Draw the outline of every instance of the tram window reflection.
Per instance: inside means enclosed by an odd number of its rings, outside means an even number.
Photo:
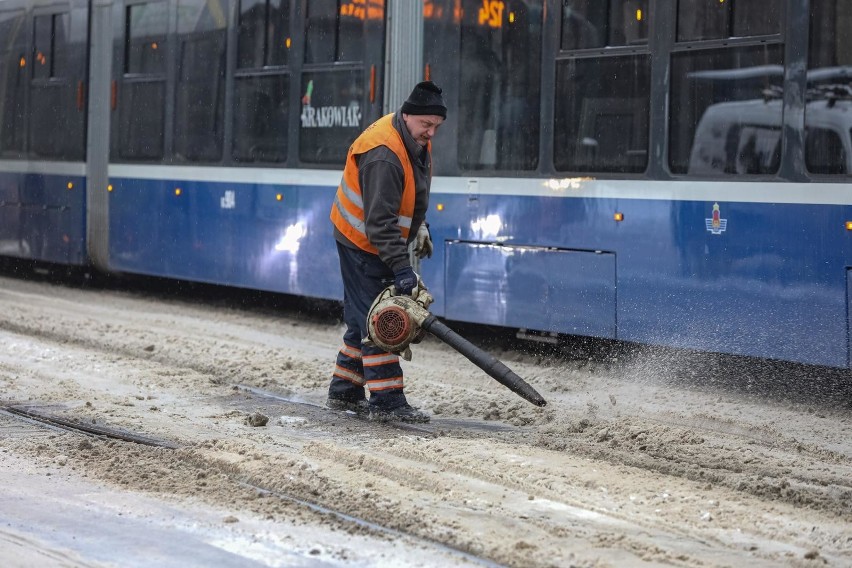
[[[538,165],[540,106],[540,91],[529,87],[540,83],[540,58],[542,11],[542,1],[502,1],[503,9],[481,13],[481,0],[465,0],[461,30],[461,67],[459,87],[458,137],[459,167],[472,170],[532,170]]]
[[[52,46],[53,62],[51,70],[51,78],[67,78],[73,70],[69,69],[73,56],[72,49],[69,44],[70,36],[70,14],[66,13],[53,15],[53,29]],[[81,13],[77,12],[81,18],[85,18],[85,12]]]
[[[267,66],[283,66],[288,64],[290,44],[290,2],[286,0],[241,0],[238,33],[238,68],[259,68]]]
[[[48,79],[51,75],[51,66],[53,61],[51,44],[53,19],[51,15],[34,17],[34,39],[32,63],[32,75],[34,79]]]
[[[650,56],[644,55],[600,58],[567,59],[557,63],[557,77],[555,119],[554,161],[556,169],[561,171],[638,173],[645,171],[648,160],[648,130],[650,79]]]
[[[337,28],[338,4],[337,0],[315,0],[306,4],[305,63],[330,63],[335,61]]]
[[[31,86],[30,97],[29,144],[29,155],[34,158],[63,158],[66,137],[56,135],[57,131],[67,134],[66,122],[71,109],[64,96],[69,90],[66,85],[57,83],[51,84],[35,84]]]
[[[268,4],[266,0],[241,0],[240,7],[238,34],[238,55],[237,59],[239,68],[256,68],[263,67],[266,63],[266,33],[268,17]]]
[[[166,51],[166,34],[168,19],[168,5],[164,2],[153,2],[145,4],[135,4],[127,8],[127,36],[125,48],[125,67],[124,72],[128,74],[160,74],[165,73]]]
[[[233,158],[239,162],[261,162],[280,163],[286,160],[288,143],[288,123],[289,75],[274,75],[262,77],[240,77],[235,80]]]
[[[780,33],[780,0],[678,0],[677,33],[677,41],[689,41],[776,34]]]
[[[338,35],[336,61],[362,61],[364,57],[364,43],[365,23],[368,18],[368,11],[346,10],[339,8]],[[369,9],[376,0],[370,0],[361,5]],[[369,17],[378,17],[377,13],[370,13]],[[353,4],[350,2],[341,2],[342,4]],[[383,10],[378,11],[383,15]]]
[[[0,44],[0,153],[16,155],[23,151],[26,131],[25,126],[24,103],[27,84],[26,78],[28,59],[26,53],[26,33],[24,25],[24,12],[19,12],[0,12],[0,37],[5,38]]]
[[[302,111],[300,116],[299,145],[299,159],[305,163],[320,164],[340,164],[345,162],[349,147],[360,133],[364,123],[364,113],[363,104],[365,92],[365,77],[361,69],[344,69],[331,71],[325,70],[303,73],[301,90],[302,96]]]
[[[852,3],[847,0],[811,0],[811,10],[805,118],[805,165],[810,173],[826,175],[852,175],[852,136],[852,44],[848,31],[852,25]]]
[[[740,143],[742,135],[748,140],[747,126],[772,131],[780,129],[782,113],[783,87],[782,45],[776,44],[736,48],[681,52],[673,55],[671,84],[669,166],[674,173],[688,173],[720,175],[750,173],[775,173],[779,162],[775,158],[775,148],[763,133],[760,139],[755,138],[758,165],[745,166],[747,159],[737,157],[736,152],[752,148]]]
[[[180,0],[178,8],[178,31],[179,53],[174,120],[174,153],[178,160],[217,162],[222,157],[225,74],[225,44],[227,23],[224,14],[211,8],[211,4],[203,0]]]
[[[836,175],[848,173],[847,162],[847,153],[840,135],[836,132],[827,128],[807,128],[806,133],[805,155],[807,168],[811,173]],[[850,131],[845,131],[843,135],[848,135]]]
[[[164,115],[165,81],[156,80],[125,82],[120,90],[119,113],[120,128],[118,154],[121,158],[131,160],[161,160],[164,156]]]
[[[348,2],[344,3],[353,9],[343,9],[339,0],[312,0],[306,4],[305,63],[310,64],[346,61],[362,61],[364,57],[364,44],[365,22],[368,17],[376,18],[383,17],[383,8],[374,4],[375,0],[363,3],[363,7],[356,9],[354,4]]]
[[[76,115],[77,110],[73,103],[71,82],[67,80],[68,75],[69,47],[67,43],[70,19],[67,13],[40,15],[34,18],[33,73],[33,80],[30,88],[29,127],[29,155],[34,158],[50,158],[59,159],[82,156],[79,139],[74,136],[74,131],[80,132],[79,128],[74,128],[72,116]],[[56,132],[63,132],[64,136],[56,136]]]
[[[270,0],[268,9],[267,42],[267,65],[276,66],[288,65],[289,61],[289,53],[291,45],[290,12],[290,0]]]
[[[126,9],[124,48],[124,76],[118,90],[118,136],[117,153],[120,158],[133,161],[154,161],[164,159],[165,99],[167,39],[166,32],[168,28],[169,8],[165,1],[130,5]]]
[[[634,44],[647,42],[648,32],[648,0],[563,0],[562,12],[561,50],[570,50]]]
[[[739,37],[780,34],[781,5],[779,0],[733,0],[732,36]]]

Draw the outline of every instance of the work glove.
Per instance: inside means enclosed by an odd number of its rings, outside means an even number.
[[[419,277],[411,266],[407,266],[395,272],[394,288],[397,295],[403,295],[412,296],[412,293],[418,286]]]
[[[422,259],[427,257],[431,258],[433,251],[433,245],[430,232],[427,224],[424,222],[419,226],[415,241],[414,251],[418,258]]]

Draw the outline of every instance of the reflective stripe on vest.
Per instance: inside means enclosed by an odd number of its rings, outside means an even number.
[[[349,150],[343,175],[332,206],[330,217],[335,226],[344,236],[361,249],[374,254],[378,253],[377,248],[370,243],[366,231],[362,194],[360,186],[356,157],[380,146],[385,146],[395,153],[402,165],[404,174],[404,187],[397,222],[402,240],[407,241],[413,219],[416,192],[412,165],[402,137],[393,125],[393,114],[388,114],[372,124],[355,140]]]
[[[332,214],[333,221],[335,211],[339,217],[348,224],[348,226],[356,231],[366,239],[366,227],[363,218],[363,203],[360,194],[356,193],[346,185],[345,180],[342,179],[337,193],[335,196]],[[342,201],[341,196],[342,194],[357,210],[351,214]],[[336,221],[334,225],[339,225]]]

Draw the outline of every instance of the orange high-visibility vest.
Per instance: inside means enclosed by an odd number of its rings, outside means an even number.
[[[335,226],[344,236],[361,249],[374,254],[378,254],[377,248],[370,243],[366,233],[362,194],[362,189],[360,185],[356,157],[379,146],[386,146],[396,154],[402,165],[404,172],[404,187],[398,215],[398,224],[402,238],[407,241],[410,231],[415,205],[415,185],[412,165],[402,137],[393,125],[393,112],[381,118],[369,126],[353,143],[349,150],[343,174],[331,211],[330,217]],[[426,149],[431,152],[431,142]]]

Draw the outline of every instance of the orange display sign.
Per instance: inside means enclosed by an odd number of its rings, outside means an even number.
[[[341,3],[340,8],[340,15],[345,16],[354,17],[363,20],[369,19],[371,20],[382,19],[384,16],[384,0],[350,0],[349,2]]]
[[[502,27],[503,18],[503,14],[505,7],[505,2],[498,0],[482,0],[482,6],[479,10],[478,19],[478,23],[493,28],[498,28]]]
[[[425,19],[440,19],[443,15],[443,6],[437,6],[430,0],[424,0],[424,7],[423,14]]]

